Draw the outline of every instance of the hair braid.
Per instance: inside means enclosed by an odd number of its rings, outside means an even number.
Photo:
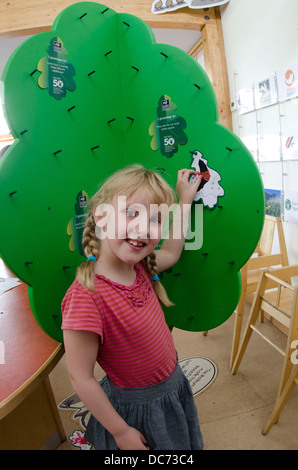
[[[86,257],[93,256],[98,260],[99,252],[99,241],[96,235],[95,231],[95,227],[96,227],[92,212],[89,212],[86,222],[82,240],[82,244]],[[95,265],[94,261],[90,260],[83,263],[78,267],[77,272],[77,278],[80,283],[85,287],[90,290],[94,290],[94,269]]]
[[[174,305],[170,300],[167,295],[166,291],[164,287],[160,281],[154,281],[153,286],[156,294],[161,303],[168,307]],[[153,250],[153,252],[149,254],[146,258],[146,262],[147,270],[152,278],[154,275],[158,275],[157,269],[156,256],[155,252]]]

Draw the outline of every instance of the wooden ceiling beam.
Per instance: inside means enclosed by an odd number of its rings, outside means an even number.
[[[54,20],[61,11],[70,5],[77,2],[77,0],[1,0],[0,5],[0,39],[4,38],[35,34],[44,31],[50,30]],[[103,0],[102,3],[119,13],[123,12],[132,14],[142,19],[152,28],[166,28],[196,30],[201,30],[204,25],[209,24],[216,24],[216,14],[214,8],[204,9],[191,9],[187,7],[173,11],[169,13],[157,14],[153,14],[151,11],[152,0],[143,0],[123,2],[123,0]]]

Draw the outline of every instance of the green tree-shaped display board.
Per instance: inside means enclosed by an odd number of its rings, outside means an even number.
[[[196,204],[203,204],[203,243],[200,249],[183,251],[180,261],[172,269],[162,274],[164,284],[175,306],[164,310],[168,324],[185,330],[200,331],[214,328],[225,321],[233,312],[238,302],[241,289],[240,269],[252,254],[261,233],[264,216],[264,200],[262,183],[256,166],[249,152],[235,135],[218,123],[216,100],[212,87],[204,71],[194,59],[179,49],[156,43],[153,33],[143,21],[131,15],[116,12],[103,5],[91,1],[72,5],[60,13],[49,32],[40,33],[26,40],[11,56],[3,73],[5,114],[15,141],[0,161],[0,254],[7,266],[29,286],[29,298],[34,316],[45,333],[62,342],[60,305],[65,292],[75,276],[77,265],[85,260],[80,243],[89,198],[97,189],[101,181],[120,167],[138,162],[149,168],[157,168],[170,184],[175,185],[177,172],[181,167],[194,168],[202,174],[203,178],[192,209],[194,214]]]

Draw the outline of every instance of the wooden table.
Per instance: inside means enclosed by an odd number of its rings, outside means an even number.
[[[45,334],[41,329],[34,318],[30,307],[26,284],[22,284],[6,292],[0,296],[0,345],[2,353],[0,357],[0,450],[26,450],[55,449],[66,437],[56,404],[48,376],[64,354],[63,346]],[[0,277],[15,277],[4,265],[0,259]]]

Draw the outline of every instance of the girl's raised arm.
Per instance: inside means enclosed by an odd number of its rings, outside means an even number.
[[[182,252],[185,241],[185,229],[188,225],[191,205],[200,184],[202,177],[193,170],[185,169],[178,170],[176,190],[179,201],[179,206],[173,215],[173,219],[168,238],[164,240],[161,249],[155,251],[156,255],[157,271],[161,272],[176,264],[179,259]],[[177,233],[174,233],[174,227],[177,227],[180,226],[179,234],[179,238],[177,237]],[[197,175],[197,179],[192,183],[190,181],[190,177],[193,175]]]

